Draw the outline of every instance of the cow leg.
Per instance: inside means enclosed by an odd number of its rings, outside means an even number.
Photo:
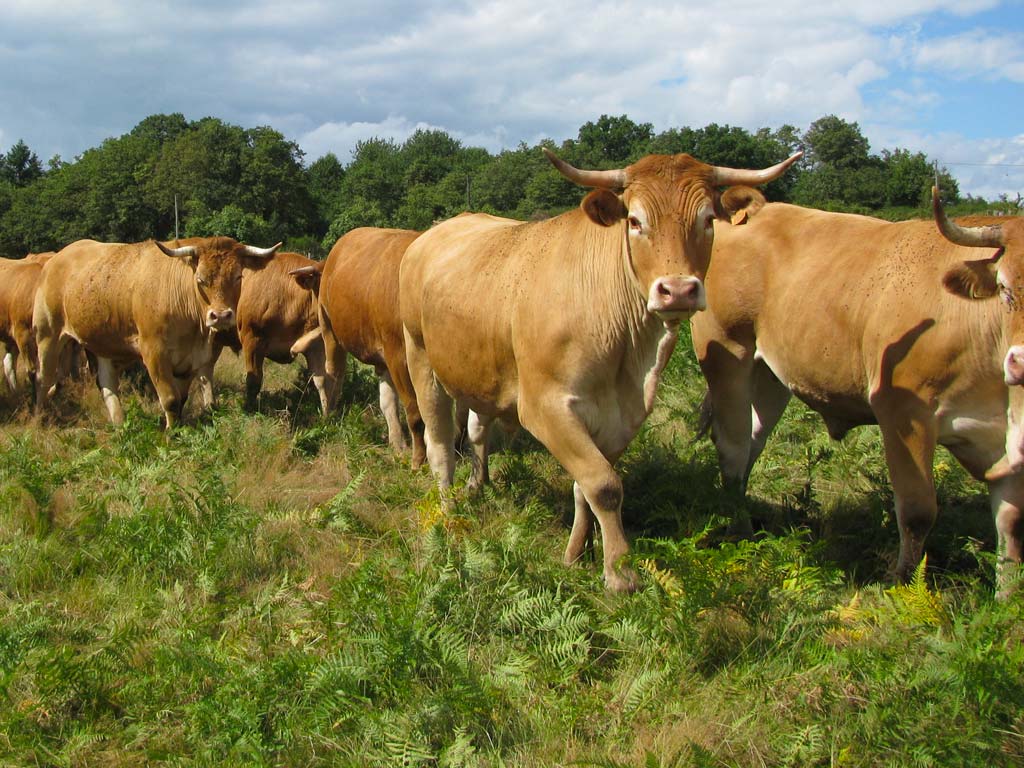
[[[165,426],[168,431],[174,428],[179,421],[183,407],[183,400],[179,385],[176,381],[170,363],[159,351],[149,347],[144,347],[142,351],[143,361],[155,389],[165,416]]]
[[[909,581],[922,556],[924,541],[934,522],[937,512],[937,506],[932,468],[938,430],[934,414],[915,396],[900,396],[892,394],[882,399],[873,398],[872,403],[882,434],[886,460],[895,497],[896,516],[900,537],[900,548],[895,577],[900,584]]]
[[[1024,554],[1024,474],[1015,474],[989,483],[990,501],[997,533],[997,598],[1006,599],[1011,595],[1021,575],[1020,568]]]
[[[413,445],[411,463],[412,469],[418,469],[423,463],[426,457],[426,450],[424,438],[424,425],[416,395],[410,376],[404,348],[393,348],[385,347],[383,354],[394,387],[406,413],[406,419]]]
[[[594,516],[579,483],[574,481],[573,489],[574,499],[574,519],[563,561],[568,565],[574,564],[588,551],[593,557],[593,534]]]
[[[211,343],[211,356],[209,360],[206,364],[199,368],[196,375],[201,393],[202,398],[203,408],[207,410],[212,410],[216,403],[215,393],[213,387],[213,379],[215,367],[223,350],[223,345],[213,341]]]
[[[723,492],[721,503],[723,514],[730,519],[732,529],[742,535],[750,535],[753,531],[745,499],[750,467],[753,463],[752,440],[753,435],[754,389],[753,356],[738,357],[718,345],[707,349],[707,356],[700,361],[708,384],[708,400],[711,410],[711,434],[718,456]],[[767,439],[767,434],[763,434],[762,439]]]
[[[16,347],[12,347],[6,350],[3,360],[3,367],[5,380],[12,394],[16,393],[18,389],[16,371],[17,357],[18,355]]]
[[[468,411],[467,434],[473,448],[472,463],[472,473],[467,485],[473,489],[478,489],[490,483],[488,462],[490,426],[493,422],[493,416],[483,416],[474,411]]]
[[[246,368],[246,388],[245,409],[251,412],[257,410],[258,397],[262,387],[263,376],[264,354],[257,344],[250,343],[246,344],[243,338],[243,356]]]
[[[390,373],[385,365],[376,365],[376,370],[379,380],[379,403],[388,427],[388,444],[397,452],[403,452],[408,448],[403,432],[398,409],[398,397]]]
[[[305,357],[307,367],[311,374],[320,399],[322,416],[326,417],[334,407],[336,395],[336,385],[335,378],[326,372],[326,357],[322,337],[307,346],[303,353]]]
[[[124,415],[119,399],[119,372],[113,362],[109,358],[97,357],[97,383],[99,388],[111,422],[116,426],[121,426],[124,421]]]
[[[36,398],[36,407],[37,413],[42,413],[59,375],[60,362],[64,347],[70,342],[69,338],[51,328],[47,324],[37,329],[37,350],[39,362],[39,370],[37,375]]]
[[[453,481],[455,461],[454,454],[454,427],[452,415],[452,399],[437,380],[423,347],[416,344],[408,332],[404,330],[409,371],[424,424],[425,445],[427,461],[437,482],[443,503],[445,503]]]
[[[609,461],[598,448],[584,424],[571,408],[572,398],[559,393],[547,397],[536,407],[528,407],[520,401],[520,422],[541,441],[569,473],[578,485],[586,502],[601,528],[603,555],[603,574],[607,588],[616,592],[631,591],[637,587],[636,575],[628,568],[617,568],[617,562],[629,552],[621,517],[623,488],[621,480]],[[579,520],[581,505],[576,503],[576,517],[564,557],[566,564],[576,563],[583,551],[587,523]]]
[[[791,392],[763,362],[756,362],[753,367],[752,398],[752,432],[748,460],[743,482],[744,491],[754,464],[764,450],[768,438],[780,420],[792,396]]]

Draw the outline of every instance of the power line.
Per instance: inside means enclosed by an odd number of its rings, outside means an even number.
[[[988,163],[966,162],[957,162],[945,161],[939,160],[943,165],[987,167],[998,168],[1002,167],[1009,168],[1024,168],[1024,164],[1018,163]]]

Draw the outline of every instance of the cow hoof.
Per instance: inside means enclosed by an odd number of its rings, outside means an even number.
[[[635,592],[639,586],[639,581],[635,572],[627,568],[623,568],[618,571],[605,572],[605,579],[606,587],[610,592],[622,594]]]

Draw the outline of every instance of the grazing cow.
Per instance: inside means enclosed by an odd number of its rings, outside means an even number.
[[[44,409],[48,387],[54,383],[60,351],[73,338],[96,357],[98,382],[112,423],[121,424],[124,418],[117,392],[120,369],[140,358],[152,378],[169,428],[179,422],[193,377],[209,363],[215,331],[234,327],[243,266],[255,267],[267,260],[281,245],[261,250],[225,237],[178,240],[173,248],[154,241],[132,244],[111,244],[82,239],[64,248],[44,266],[36,296],[33,318],[36,329],[40,364],[37,408]]]
[[[413,444],[412,466],[418,469],[425,457],[423,426],[406,361],[404,338],[398,307],[398,283],[400,263],[407,248],[421,233],[415,231],[365,227],[349,231],[335,243],[322,267],[293,271],[295,279],[318,294],[320,326],[327,359],[327,371],[336,378],[340,391],[349,353],[364,364],[373,365],[379,378],[380,406],[387,424],[389,444],[397,451],[405,451],[406,445],[397,406],[399,399],[405,410]]]
[[[888,222],[863,216],[825,212],[779,203],[765,203],[754,190],[746,190],[736,197],[722,196],[738,224],[718,226],[707,280],[708,308],[691,320],[694,346],[709,387],[710,424],[725,487],[737,502],[742,500],[750,471],[793,393],[822,416],[831,437],[838,439],[856,425],[879,424],[894,495],[901,543],[895,578],[907,581],[922,556],[924,540],[938,513],[932,468],[936,444],[944,445],[975,478],[987,481],[1003,560],[1020,563],[1024,477],[1016,471],[997,471],[1006,449],[1008,392],[999,363],[1005,344],[1005,312],[996,301],[966,302],[943,289],[943,276],[972,257],[972,251],[944,240],[930,221]],[[1001,584],[1006,584],[1007,568],[1001,568]]]
[[[740,171],[706,165],[687,155],[649,156],[622,170],[581,172],[546,151],[551,162],[571,181],[592,188],[578,209],[546,221],[527,223],[481,214],[466,214],[436,225],[408,248],[400,270],[400,307],[410,371],[426,428],[427,457],[444,497],[453,479],[451,398],[459,399],[475,412],[468,433],[479,462],[489,423],[496,418],[512,426],[521,424],[542,442],[574,478],[575,516],[564,559],[571,564],[582,556],[595,516],[601,527],[606,585],[617,592],[635,587],[635,574],[616,563],[628,550],[621,519],[622,484],[613,466],[652,409],[658,379],[676,343],[679,323],[705,305],[703,278],[710,256],[720,185],[767,182],[781,175],[797,157],[763,171]]]
[[[292,271],[318,264],[298,253],[278,252],[255,268],[243,268],[241,288],[237,306],[237,327],[214,333],[211,360],[199,375],[207,407],[213,405],[212,375],[215,364],[225,346],[241,353],[246,367],[246,409],[255,410],[258,396],[262,386],[264,359],[279,363],[290,363],[294,357],[292,347],[299,341],[319,396],[322,412],[325,416],[334,404],[334,379],[325,372],[324,346],[319,334],[316,301],[289,276]]]
[[[23,359],[31,387],[35,384],[37,365],[36,345],[32,322],[32,312],[36,289],[43,265],[53,254],[30,254],[24,259],[0,259],[0,342],[6,347],[3,361],[4,377],[12,394],[18,391],[16,369],[19,356]]]

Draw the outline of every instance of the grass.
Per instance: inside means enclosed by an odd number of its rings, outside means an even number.
[[[1000,603],[992,599],[992,529],[986,496],[944,453],[936,460],[941,516],[928,544],[928,561],[911,585],[893,589],[886,580],[898,541],[877,430],[863,429],[834,444],[812,414],[793,404],[750,481],[760,533],[747,542],[725,536],[714,450],[693,435],[703,386],[690,351],[682,347],[674,357],[655,412],[622,460],[626,518],[643,587],[631,597],[606,594],[595,562],[567,570],[559,563],[571,510],[571,481],[528,435],[504,440],[493,460],[494,486],[442,510],[428,476],[388,450],[369,369],[356,368],[346,383],[341,414],[320,420],[314,394],[297,367],[269,365],[258,414],[244,413],[241,365],[229,354],[218,369],[220,404],[211,415],[190,408],[187,427],[163,434],[158,407],[141,382],[128,387],[124,428],[108,427],[99,398],[84,385],[59,397],[57,422],[39,423],[14,399],[0,405],[0,765],[644,766],[788,766],[1019,765],[1024,758],[1024,631],[1019,597]]]

